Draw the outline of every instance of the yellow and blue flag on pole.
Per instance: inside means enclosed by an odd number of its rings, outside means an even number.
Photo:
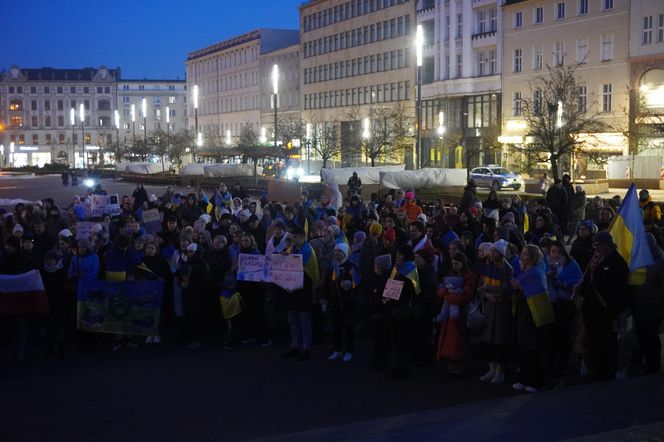
[[[630,270],[629,285],[641,285],[645,283],[645,277],[646,267],[655,263],[646,238],[642,212],[639,206],[635,183],[628,190],[615,218],[609,228],[609,232],[613,238],[617,248],[618,253],[624,258]]]

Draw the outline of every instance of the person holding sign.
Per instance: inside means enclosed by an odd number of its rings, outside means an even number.
[[[408,369],[409,353],[409,345],[411,341],[411,331],[412,303],[414,298],[420,294],[419,276],[414,261],[414,252],[410,245],[405,244],[398,247],[395,265],[386,286],[383,296],[388,332],[391,361],[391,371],[390,375],[393,379],[400,380],[410,377],[410,373]],[[398,291],[393,287],[399,287]]]
[[[269,330],[267,320],[265,313],[265,294],[260,282],[251,279],[254,278],[242,278],[238,274],[236,285],[237,290],[240,294],[244,303],[244,311],[241,318],[243,327],[244,338],[242,343],[247,344],[254,343],[257,338],[262,348],[266,348],[272,345],[269,334]],[[241,255],[250,255],[261,258],[255,239],[251,234],[245,233],[241,236],[239,254]],[[219,238],[215,238],[215,250],[219,248]],[[213,277],[223,278],[223,276],[213,274]],[[221,252],[215,252],[218,256]],[[241,273],[239,268],[237,273]],[[228,257],[230,261],[230,255]]]
[[[286,356],[291,357],[298,355],[301,362],[310,358],[310,353],[312,342],[312,325],[313,291],[319,281],[319,269],[314,250],[307,242],[305,231],[300,227],[292,227],[291,234],[293,245],[285,253],[302,255],[304,274],[304,287],[290,293],[287,303],[287,315],[291,333],[291,347]]]
[[[349,260],[350,252],[349,246],[344,243],[338,243],[334,249],[335,259],[330,280],[326,287],[326,294],[321,300],[321,308],[324,314],[329,314],[333,326],[334,352],[327,358],[332,361],[342,358],[342,362],[349,362],[353,359],[354,343],[354,313],[356,292],[360,283],[359,269]]]

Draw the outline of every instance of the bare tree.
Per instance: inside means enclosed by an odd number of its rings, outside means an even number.
[[[580,92],[581,85],[575,75],[578,64],[568,66],[552,67],[547,66],[547,73],[537,77],[529,83],[531,93],[529,97],[523,97],[519,103],[525,120],[528,126],[528,135],[532,138],[532,142],[516,149],[526,155],[529,161],[550,162],[553,178],[560,178],[560,160],[580,150],[585,140],[580,139],[579,134],[592,134],[602,132],[606,129],[606,124],[601,120],[599,111],[590,112],[591,106]]]
[[[165,171],[165,156],[168,155],[170,148],[170,142],[168,134],[162,130],[154,131],[149,140],[152,146],[152,150],[154,154],[159,156],[161,160],[162,166],[162,171]]]
[[[338,123],[333,121],[334,122],[312,122],[311,147],[316,152],[323,162],[322,168],[327,168],[327,162],[336,156],[340,154],[340,145],[337,128],[336,128]]]
[[[627,138],[629,145],[629,154],[631,158],[630,173],[630,178],[634,179],[636,157],[642,153],[653,148],[653,140],[664,135],[664,115],[656,110],[648,107],[645,95],[637,90],[627,90],[630,100],[628,108],[623,108],[623,112],[627,119],[627,124],[616,129]],[[664,148],[663,144],[660,148]]]
[[[134,156],[138,156],[141,161],[145,161],[152,152],[153,147],[149,140],[138,139],[134,144],[131,151]]]
[[[193,146],[194,139],[193,132],[185,130],[180,131],[171,135],[171,141],[168,155],[172,163],[176,163],[178,170],[182,164],[182,158],[185,154],[187,150]]]
[[[373,168],[377,161],[398,161],[403,159],[403,155],[407,148],[412,148],[412,138],[409,134],[409,128],[412,122],[406,108],[399,102],[397,105],[389,107],[371,107],[366,115],[361,119],[364,127],[364,118],[368,118],[369,126],[366,131],[362,126],[362,151],[365,157],[369,159]]]

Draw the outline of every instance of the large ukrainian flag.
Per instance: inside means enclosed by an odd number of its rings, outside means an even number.
[[[618,253],[624,258],[630,270],[629,285],[644,285],[645,279],[646,267],[655,264],[645,235],[645,230],[642,213],[639,204],[635,184],[632,184],[629,189],[609,229],[617,248]]]

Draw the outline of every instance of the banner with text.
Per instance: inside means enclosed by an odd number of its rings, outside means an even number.
[[[115,194],[113,195],[91,195],[90,211],[89,216],[92,217],[100,217],[105,215],[116,216],[121,214],[119,195]]]
[[[298,254],[287,255],[275,254],[265,256],[261,255],[239,254],[238,259],[238,266],[237,279],[241,281],[264,282],[268,282],[273,283],[289,291],[297,290],[304,287],[304,276],[302,255]]]

